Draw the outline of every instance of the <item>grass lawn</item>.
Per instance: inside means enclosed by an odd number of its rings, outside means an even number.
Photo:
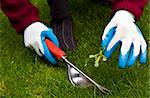
[[[97,53],[99,50],[101,45],[100,40],[105,25],[109,22],[111,13],[111,8],[107,6],[102,6],[99,4],[92,2],[92,0],[71,0],[69,1],[74,23],[74,33],[77,44],[77,48],[74,52],[66,51],[69,59],[71,61],[96,81],[100,84],[112,90],[111,94],[103,96],[104,97],[140,97],[150,97],[150,61],[149,57],[150,57],[150,21],[150,5],[146,7],[143,14],[141,18],[137,23],[141,29],[148,45],[148,57],[147,64],[141,64],[137,60],[133,68],[128,69],[119,69],[117,63],[118,53],[119,48],[114,52],[112,57],[106,62],[102,62],[98,68],[95,68],[92,61],[89,61],[88,66],[84,66],[85,61],[88,57],[88,55]],[[22,35],[17,35],[15,31],[11,26],[6,16],[0,10],[0,98],[8,98],[12,97],[19,98],[33,98],[37,97],[42,98],[48,97],[51,98],[55,97],[64,98],[93,98],[101,97],[101,93],[95,87],[83,88],[85,89],[73,87],[68,80],[66,67],[64,64],[56,65],[52,65],[50,64],[42,58],[38,57],[35,52],[28,49],[24,47]],[[41,19],[48,25],[50,21],[49,8],[47,4],[46,0],[32,0],[33,4],[38,7],[39,7]]]

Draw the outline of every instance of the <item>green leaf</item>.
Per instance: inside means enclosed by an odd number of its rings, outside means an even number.
[[[89,58],[95,58],[100,54],[95,54],[93,55],[89,55]]]
[[[102,61],[107,61],[107,58],[104,56],[103,55]]]
[[[99,66],[99,63],[95,61],[94,66],[97,67]]]
[[[94,66],[97,67],[99,66],[99,63],[101,56],[98,56],[95,62]]]

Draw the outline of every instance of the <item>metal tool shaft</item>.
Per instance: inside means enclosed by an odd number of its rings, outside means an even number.
[[[85,77],[93,84],[103,93],[109,93],[111,91],[106,88],[100,85],[93,80],[79,69],[73,64],[69,61],[65,58],[67,57],[62,56],[63,61],[71,66],[75,69],[81,74]]]

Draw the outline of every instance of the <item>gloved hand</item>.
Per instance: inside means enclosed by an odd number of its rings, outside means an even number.
[[[136,25],[134,22],[135,22],[134,17],[130,12],[124,10],[120,10],[116,12],[114,16],[106,27],[103,34],[102,39],[102,48],[105,49],[104,54],[108,59],[112,53],[118,45],[120,42],[121,44],[121,46],[119,60],[119,67],[121,68],[125,68],[127,64],[128,68],[129,67],[133,65],[136,60],[138,55],[140,55],[140,62],[142,63],[146,63],[146,58],[147,52],[146,47],[147,49],[147,45],[144,39],[140,30]]]
[[[31,49],[34,49],[39,56],[44,56],[47,60],[53,64],[56,64],[57,63],[55,57],[53,57],[47,46],[45,42],[45,38],[48,38],[50,40],[59,47],[59,43],[51,28],[49,28],[42,23],[40,22],[36,22],[34,23],[33,23],[26,28],[24,32],[24,42],[25,46]]]

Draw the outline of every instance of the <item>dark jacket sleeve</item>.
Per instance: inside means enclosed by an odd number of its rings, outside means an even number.
[[[148,2],[147,0],[113,0],[112,5],[112,10],[114,14],[116,11],[123,9],[121,10],[126,10],[130,12],[135,15],[135,19],[138,20],[139,20],[139,19],[142,14],[145,4],[149,3]]]
[[[38,12],[37,8],[36,8],[27,0],[0,0],[0,6],[2,10],[8,18],[13,27],[15,28],[16,32],[20,33],[23,32],[23,31],[27,26],[36,21],[39,21]]]

